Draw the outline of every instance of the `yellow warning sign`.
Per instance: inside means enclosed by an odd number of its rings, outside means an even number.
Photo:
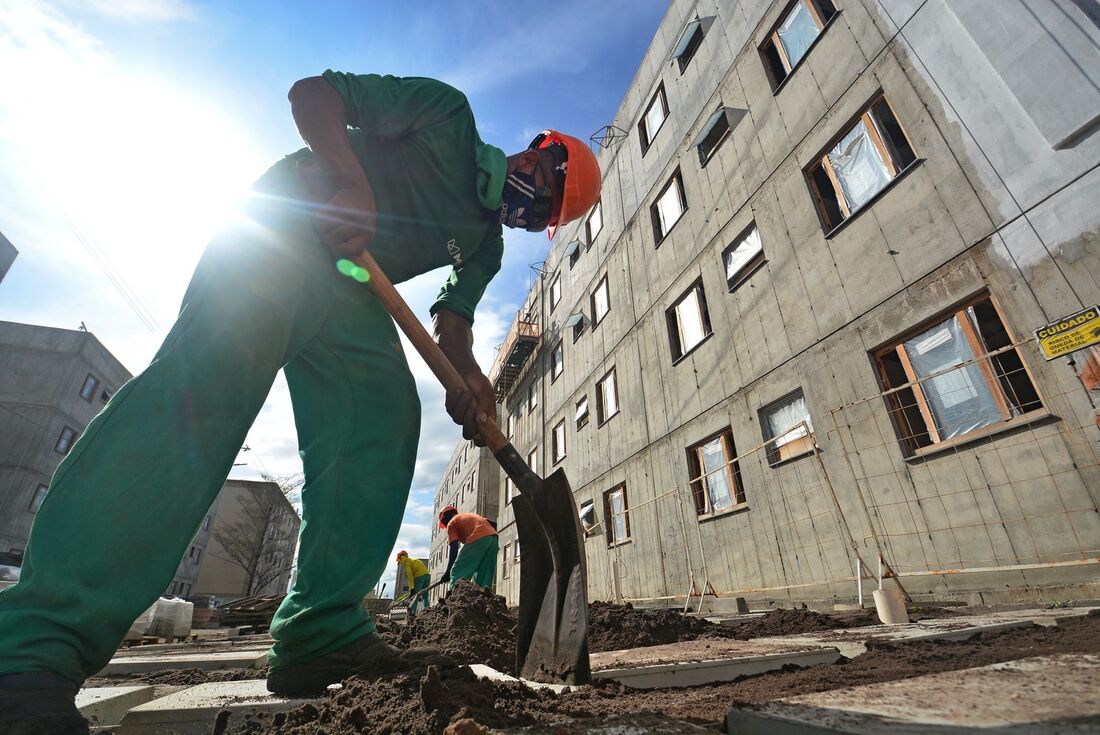
[[[1100,307],[1093,306],[1059,320],[1035,331],[1041,352],[1048,361],[1100,343]]]

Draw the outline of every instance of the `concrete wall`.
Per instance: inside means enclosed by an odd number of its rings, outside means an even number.
[[[293,507],[274,483],[231,479],[226,481],[213,507],[214,519],[192,595],[215,595],[220,602],[248,596],[248,578],[244,569],[233,562],[218,538],[219,531],[225,531],[244,519],[244,502],[254,488],[266,493],[283,512],[272,517],[270,528],[274,531],[274,539],[265,534],[262,553],[272,555],[272,561],[266,564],[283,567],[287,570],[256,593],[263,595],[277,595],[287,592],[291,576],[291,566],[296,549],[301,521]]]
[[[209,543],[216,519],[221,493],[219,493],[204,517],[195,533],[187,552],[183,556],[174,574],[172,582],[166,590],[166,594],[189,598],[193,595],[204,560],[205,561]]]
[[[90,421],[105,405],[109,396],[132,376],[91,333],[79,331],[0,321],[0,552],[22,557],[36,510],[34,500],[38,487],[47,485],[65,453],[56,450],[59,438],[67,426],[78,438]],[[80,396],[89,374],[98,382],[87,400]]]
[[[786,2],[673,2],[613,122],[627,137],[599,154],[604,173],[602,231],[573,267],[561,256],[573,238],[584,240],[583,221],[562,229],[550,248],[543,279],[527,298],[539,304],[545,339],[503,406],[516,420],[515,444],[522,454],[537,448],[541,473],[550,473],[550,430],[564,416],[567,428],[566,468],[578,503],[594,499],[602,521],[602,493],[625,481],[631,520],[630,542],[609,548],[601,525],[586,542],[591,596],[681,605],[690,590],[712,592],[703,602],[718,607],[737,594],[771,602],[852,598],[856,557],[871,565],[881,552],[913,595],[995,598],[1097,593],[1100,544],[1100,460],[1097,452],[1096,399],[1081,382],[1084,353],[1046,363],[1032,340],[1017,350],[1043,400],[1042,417],[916,460],[903,457],[870,353],[976,293],[990,294],[1012,338],[1025,341],[1042,325],[1100,301],[1098,80],[1100,31],[1072,2],[998,3],[836,1],[838,12],[778,92],[774,94],[757,50],[786,7]],[[825,233],[803,172],[879,91],[886,95],[919,160],[837,232]],[[688,494],[687,447],[725,427],[733,434],[747,496],[745,505],[717,518],[697,519]],[[774,467],[764,461],[759,409],[801,388],[816,430],[817,452]],[[696,279],[702,279],[714,335],[681,361],[672,360],[664,312]],[[589,294],[605,274],[610,282],[611,313],[576,341],[564,334],[565,373],[551,382],[548,359],[568,314],[588,310]],[[761,233],[767,263],[733,293],[728,292],[720,253],[753,221]],[[689,209],[657,247],[648,208],[677,168],[683,181]],[[594,412],[595,382],[614,367],[622,411],[605,424],[574,428],[574,405],[586,394]],[[747,111],[704,168],[690,142],[719,105]],[[696,16],[715,17],[698,52],[682,75],[669,54],[685,24]],[[669,117],[643,156],[636,124],[660,81],[668,97]],[[544,289],[561,273],[562,301],[550,314]],[[501,544],[514,542],[514,524],[502,498]],[[515,603],[517,579],[498,579],[498,590]],[[540,398],[534,412],[524,406],[532,383]]]
[[[0,232],[0,281],[1,283],[19,253],[11,242]]]
[[[471,442],[462,440],[457,445],[451,456],[446,469],[437,487],[433,505],[429,557],[426,561],[435,581],[445,570],[448,560],[447,533],[438,526],[438,514],[443,507],[453,505],[461,512],[472,512],[494,521],[498,521],[500,503],[499,496],[500,479],[498,467],[490,451],[485,448],[478,448]],[[431,593],[431,600],[438,600],[441,592],[438,588]]]

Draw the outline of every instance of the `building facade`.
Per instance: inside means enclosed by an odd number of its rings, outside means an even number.
[[[193,560],[199,571],[191,594],[216,597],[220,602],[251,596],[284,594],[290,583],[301,522],[297,512],[275,482],[230,479],[226,481],[215,503],[200,527],[199,534],[206,533],[206,551]],[[182,569],[189,561],[186,555],[181,563]],[[195,553],[197,547],[193,542],[191,552]],[[211,526],[203,531],[208,519]]]
[[[224,487],[222,492],[217,496],[198,527],[185,555],[182,557],[171,583],[164,593],[186,599],[191,597],[196,591],[196,587],[202,566],[205,560],[219,505],[222,495],[225,491]]]
[[[18,255],[17,249],[0,231],[0,281],[1,283]]]
[[[586,219],[561,229],[491,376],[503,396],[505,430],[540,475],[565,468],[585,527],[590,597],[721,609],[743,596],[760,604],[848,600],[882,568],[914,598],[1011,599],[1085,598],[1100,593],[1100,374],[1095,307],[1100,300],[1100,30],[1093,5],[1073,0],[877,2],[873,0],[675,0],[667,12],[612,123],[599,134],[603,197]],[[500,471],[500,594],[518,600],[516,532],[509,504],[512,489]],[[1075,332],[1079,349],[1049,359],[1042,335],[1073,328],[1083,320],[1096,330]]]
[[[498,522],[499,500],[499,471],[492,453],[486,448],[479,448],[470,441],[462,440],[455,448],[437,488],[433,504],[429,557],[426,561],[435,581],[446,568],[448,560],[448,546],[446,530],[439,528],[438,517],[440,510],[448,505],[454,505],[459,511],[476,513],[494,522]],[[437,587],[430,595],[432,601],[438,600],[443,592]]]
[[[20,566],[32,523],[58,465],[91,420],[106,404],[114,392],[132,376],[125,368],[90,332],[0,321],[0,549],[1,563]]]

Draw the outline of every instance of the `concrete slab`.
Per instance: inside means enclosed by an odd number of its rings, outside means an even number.
[[[716,624],[734,626],[762,618],[765,612],[758,612],[756,613],[746,613],[742,614],[736,613],[724,614],[718,613],[703,616],[706,621]]]
[[[468,666],[476,676],[494,681],[511,682],[516,682],[521,683],[533,689],[545,689],[560,693],[567,689],[576,689],[579,687],[561,684],[552,684],[523,679],[511,676],[486,665],[475,664]]]
[[[561,735],[565,733],[572,735],[649,735],[708,734],[713,735],[714,730],[682,720],[674,719],[658,714],[635,714],[608,718],[571,720],[549,725],[507,729],[498,731],[502,735]]]
[[[746,735],[813,735],[861,733],[872,735],[953,732],[1011,733],[1015,735],[1056,735],[1100,732],[1100,655],[1063,655],[1030,658],[987,666],[787,698],[752,708],[733,707],[727,715],[726,731]]]
[[[124,715],[132,708],[150,701],[155,697],[155,688],[150,685],[137,685],[133,686],[117,686],[80,689],[76,697],[76,706],[92,727],[111,726],[119,724]]]
[[[939,620],[888,626],[881,625],[778,637],[754,638],[754,642],[777,645],[809,647],[814,646],[835,646],[844,656],[851,658],[866,652],[866,642],[871,641],[908,642],[926,640],[967,640],[979,634],[986,634],[1015,628],[1030,627],[1036,624],[1031,621],[1018,619],[977,624],[962,618],[951,618]]]
[[[829,646],[777,644],[720,640],[716,641],[693,641],[621,651],[592,654],[593,678],[614,680],[633,688],[682,687],[724,681],[774,670],[790,665],[802,667],[838,661],[842,656],[837,648]]]
[[[212,670],[234,668],[261,668],[267,664],[267,653],[265,649],[261,651],[253,650],[211,653],[181,654],[166,654],[143,656],[123,656],[112,659],[97,675],[117,675],[177,669],[189,669]]]
[[[240,725],[246,715],[261,713],[270,714],[289,710],[311,700],[305,699],[287,699],[271,695],[266,688],[266,679],[209,683],[195,686],[135,707],[127,713],[116,731],[116,735],[208,735],[213,729],[219,712],[229,710],[229,729]]]

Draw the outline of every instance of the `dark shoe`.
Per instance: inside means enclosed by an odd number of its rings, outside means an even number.
[[[431,649],[419,649],[403,650],[390,646],[376,633],[372,632],[333,652],[313,660],[268,672],[267,689],[276,695],[288,697],[320,696],[329,685],[339,682],[352,675],[372,678],[387,673],[407,670],[413,666],[433,664],[441,665],[454,664],[453,660]]]
[[[89,731],[87,723],[77,710],[74,701],[79,685],[55,674],[43,672],[0,675],[0,733],[7,735],[87,735]]]

